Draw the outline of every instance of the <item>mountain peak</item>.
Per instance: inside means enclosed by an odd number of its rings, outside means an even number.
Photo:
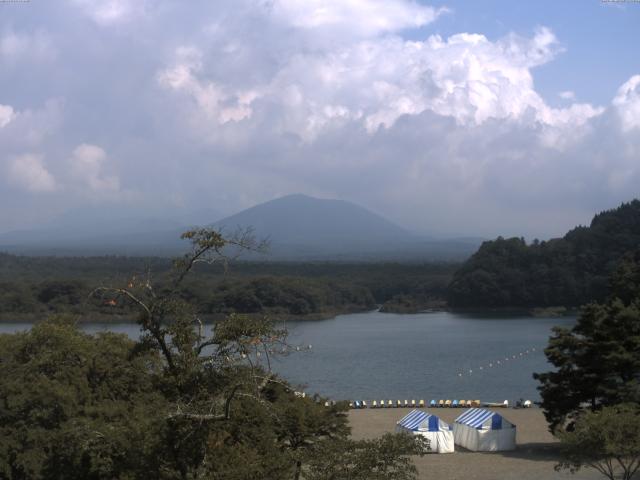
[[[258,236],[267,236],[276,244],[315,246],[329,247],[334,250],[361,248],[366,250],[374,244],[378,247],[390,241],[396,241],[411,238],[411,234],[383,217],[351,202],[333,199],[321,199],[302,194],[291,194],[268,201],[250,208],[217,222],[216,225],[229,229],[252,226]]]
[[[337,199],[320,198],[300,193],[292,193],[294,194],[289,194],[266,201],[264,203],[253,206],[256,207],[268,204],[279,204],[294,203],[302,205],[307,204],[318,204],[322,203],[329,204],[348,204],[358,208],[365,208],[348,201]]]

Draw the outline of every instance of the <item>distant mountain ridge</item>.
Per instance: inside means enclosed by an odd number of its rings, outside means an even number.
[[[215,223],[214,226],[229,229],[251,226],[257,235],[267,236],[273,241],[278,243],[282,242],[292,245],[307,245],[322,246],[329,242],[339,241],[348,246],[358,247],[367,246],[371,244],[382,245],[386,242],[413,239],[413,235],[386,219],[358,205],[342,200],[320,199],[298,194],[278,198],[249,208]]]
[[[180,241],[180,234],[199,219],[210,218],[211,210],[184,213],[175,211],[156,212],[153,216],[119,210],[80,208],[68,212],[39,227],[28,230],[11,231],[0,235],[0,250],[13,253],[43,255],[99,255],[110,254],[133,255],[174,255],[184,248],[184,242]]]
[[[335,260],[354,261],[395,260],[399,261],[418,260],[459,260],[467,257],[481,242],[472,240],[435,240],[412,233],[381,216],[359,205],[343,200],[321,199],[299,194],[295,194],[278,198],[252,207],[215,223],[215,227],[230,231],[239,228],[252,226],[256,237],[270,239],[269,258],[279,260]]]
[[[268,255],[245,255],[247,259],[304,261],[315,260],[323,261],[434,260],[460,260],[469,256],[480,242],[470,239],[436,240],[414,234],[366,208],[344,200],[321,199],[299,194],[294,194],[274,199],[254,206],[218,221],[202,222],[229,234],[239,228],[252,228],[257,238],[267,238],[271,241]],[[174,256],[183,252],[188,246],[178,238],[190,225],[181,226],[175,219],[102,219],[98,216],[83,222],[63,222],[36,230],[11,233],[0,235],[0,252],[57,255],[90,255],[113,254]]]

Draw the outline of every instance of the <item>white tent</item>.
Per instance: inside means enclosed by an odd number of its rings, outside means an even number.
[[[488,410],[476,408],[472,408],[456,418],[453,428],[455,443],[471,451],[496,451],[511,450],[515,449],[516,443],[516,426],[509,422],[496,412]]]
[[[410,433],[416,435],[421,435],[429,440],[429,448],[431,452],[444,453],[449,453],[454,452],[454,436],[450,426],[441,420],[436,416],[423,411],[413,410],[410,413],[397,422],[396,431]]]

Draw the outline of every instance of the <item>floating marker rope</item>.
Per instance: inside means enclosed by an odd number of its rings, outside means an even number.
[[[506,362],[515,360],[519,360],[531,354],[535,353],[539,350],[542,351],[542,348],[538,347],[532,347],[516,354],[508,355],[504,357],[504,360],[492,360],[487,363],[483,365],[478,366],[475,370],[478,371],[483,371],[486,369],[502,366],[507,364]],[[467,370],[460,370],[457,374],[458,377],[464,377],[473,375],[474,369],[469,369]]]

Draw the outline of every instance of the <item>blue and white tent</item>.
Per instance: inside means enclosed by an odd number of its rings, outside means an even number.
[[[416,435],[420,435],[428,439],[430,444],[429,451],[440,453],[449,453],[454,452],[454,436],[450,425],[444,422],[436,416],[420,410],[412,410],[410,413],[397,422],[396,431],[410,433]]]
[[[457,418],[456,418],[453,428],[455,443],[469,450],[476,451],[496,451],[511,450],[515,449],[516,443],[516,426],[508,421],[501,415],[494,411],[476,408],[471,408]]]

